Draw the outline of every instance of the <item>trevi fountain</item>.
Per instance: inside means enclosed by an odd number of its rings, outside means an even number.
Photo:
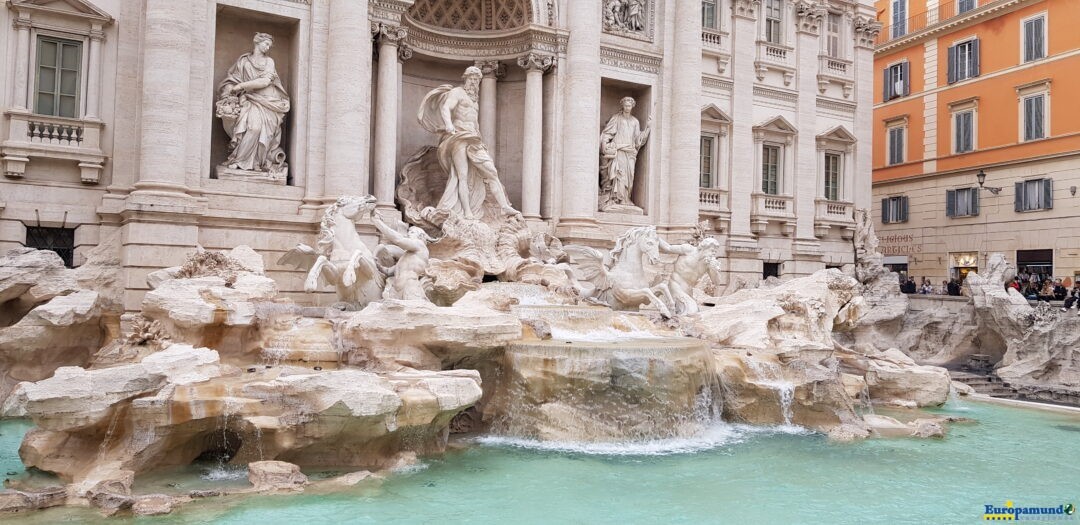
[[[1080,321],[1035,307],[1002,285],[1014,270],[999,256],[986,271],[968,278],[971,300],[964,314],[911,313],[896,276],[883,268],[868,210],[855,210],[854,263],[786,280],[720,282],[721,244],[700,229],[677,242],[647,224],[626,229],[608,249],[568,242],[532,227],[511,202],[478,125],[477,95],[484,72],[469,66],[459,84],[435,87],[412,112],[432,140],[402,168],[395,195],[400,221],[385,215],[372,195],[341,195],[322,209],[317,236],[271,261],[244,244],[225,251],[192,249],[182,265],[151,272],[140,312],[124,312],[117,238],[105,239],[73,270],[51,251],[16,248],[0,258],[0,474],[5,474],[0,518],[31,523],[85,522],[154,515],[154,523],[670,522],[966,522],[981,519],[985,507],[1013,500],[1068,510],[1077,497],[1080,418],[1071,413],[995,405],[950,378],[951,352],[978,338],[1004,351],[997,373],[1015,383],[1080,387]],[[269,57],[273,36],[259,33],[216,90],[214,111],[231,144],[217,176],[283,184],[290,170],[279,133],[291,99]],[[634,216],[635,163],[653,124],[630,114],[638,101],[628,96],[600,132],[598,207]],[[266,263],[300,268],[305,293],[335,296],[325,307],[281,296]],[[632,0],[608,15],[611,23],[638,24]],[[379,243],[367,244],[357,227],[378,233]]]

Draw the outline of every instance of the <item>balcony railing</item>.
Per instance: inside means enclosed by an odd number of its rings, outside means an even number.
[[[759,42],[758,49],[758,60],[767,63],[773,64],[790,68],[794,68],[793,59],[794,54],[792,48],[785,46],[764,42]]]
[[[27,135],[31,143],[39,143],[69,146],[78,146],[82,143],[84,134],[84,127],[80,124],[76,124],[31,120],[27,122]]]
[[[819,198],[815,201],[816,207],[815,217],[820,221],[828,221],[834,223],[854,223],[854,207],[853,203],[840,201],[833,201]]]
[[[716,49],[718,50],[723,48],[723,33],[713,29],[702,29],[702,44],[705,49]]]
[[[853,69],[852,62],[848,60],[836,58],[825,55],[819,55],[819,73],[837,78],[849,80],[853,79]]]
[[[784,195],[776,195],[757,193],[753,197],[753,214],[759,216],[789,219],[794,217],[793,206],[793,197]]]
[[[1003,2],[1007,0],[945,0],[938,8],[929,10],[909,17],[901,23],[884,26],[878,36],[876,44],[881,45],[908,35],[931,27],[990,4]],[[962,6],[964,10],[957,10]]]
[[[699,188],[699,213],[722,212],[727,210],[726,201],[727,191],[716,188]]]
[[[20,178],[24,176],[26,167],[35,157],[76,162],[79,169],[81,182],[88,184],[97,184],[106,158],[101,148],[102,122],[95,120],[85,120],[50,116],[11,111],[7,113],[8,139],[0,145],[0,158],[2,162],[4,175],[10,178]]]

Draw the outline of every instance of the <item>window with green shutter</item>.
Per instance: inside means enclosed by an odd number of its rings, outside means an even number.
[[[82,43],[48,36],[39,36],[37,44],[37,57],[35,114],[74,118],[79,116],[80,73],[82,62]]]
[[[779,182],[781,159],[781,154],[780,147],[775,145],[764,145],[762,152],[762,192],[766,194],[775,195],[779,194]]]
[[[824,158],[825,164],[825,198],[830,201],[840,201],[840,190],[841,158],[840,154],[830,153],[826,153]]]

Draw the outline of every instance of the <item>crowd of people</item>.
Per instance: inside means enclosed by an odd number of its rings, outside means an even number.
[[[962,290],[961,281],[958,279],[943,280],[940,286],[935,286],[929,278],[923,277],[920,284],[912,277],[907,278],[900,283],[901,292],[908,294],[941,295],[962,296]]]

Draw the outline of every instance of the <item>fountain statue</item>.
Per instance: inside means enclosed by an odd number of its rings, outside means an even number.
[[[686,315],[699,313],[700,309],[697,300],[693,298],[693,290],[701,279],[707,274],[712,281],[714,286],[718,286],[721,281],[718,257],[721,249],[720,242],[713,238],[705,238],[696,246],[686,244],[667,246],[666,250],[670,253],[676,253],[680,256],[674,261],[673,268],[664,285],[666,289],[666,294],[672,301],[671,309],[674,315]]]
[[[265,33],[257,33],[254,38],[254,50],[243,55],[229,69],[226,77],[219,86],[219,98],[216,104],[216,116],[220,119],[230,139],[228,159],[216,170],[218,178],[233,178],[268,181],[277,184],[286,184],[288,170],[285,153],[281,147],[284,118],[290,110],[290,99],[278,75],[274,60],[267,55],[273,44],[273,37]]]
[[[382,298],[385,276],[380,270],[370,249],[365,245],[355,227],[357,218],[373,216],[376,200],[373,196],[358,197],[343,196],[325,210],[320,226],[316,248],[303,244],[299,244],[279,259],[279,264],[309,269],[304,285],[305,292],[311,293],[317,290],[321,279],[336,287],[338,301],[355,307],[362,307],[373,301]]]
[[[667,305],[673,302],[669,296],[667,287],[660,285],[660,280],[653,268],[658,265],[662,245],[668,247],[657,235],[655,227],[639,227],[631,229],[617,239],[614,247],[608,256],[593,248],[581,246],[567,246],[566,249],[575,265],[578,278],[591,284],[591,289],[587,293],[587,297],[618,310],[635,309],[644,304],[650,304],[657,308],[664,317],[672,317],[671,309]],[[658,295],[664,295],[669,301],[662,301]],[[676,253],[665,248],[664,253]]]
[[[377,216],[372,215],[372,221],[377,229],[391,244],[382,244],[376,249],[376,256],[384,255],[392,260],[394,264],[380,267],[389,280],[382,296],[386,299],[419,300],[429,300],[422,284],[429,261],[428,243],[436,241],[420,228],[415,226],[409,227],[407,235],[403,235],[389,227]]]
[[[600,145],[601,153],[599,207],[599,211],[636,214],[642,214],[642,209],[632,202],[632,192],[635,180],[637,158],[639,151],[649,138],[652,116],[643,130],[637,118],[630,114],[637,103],[632,97],[624,97],[620,102],[622,110],[610,118],[600,137]]]

